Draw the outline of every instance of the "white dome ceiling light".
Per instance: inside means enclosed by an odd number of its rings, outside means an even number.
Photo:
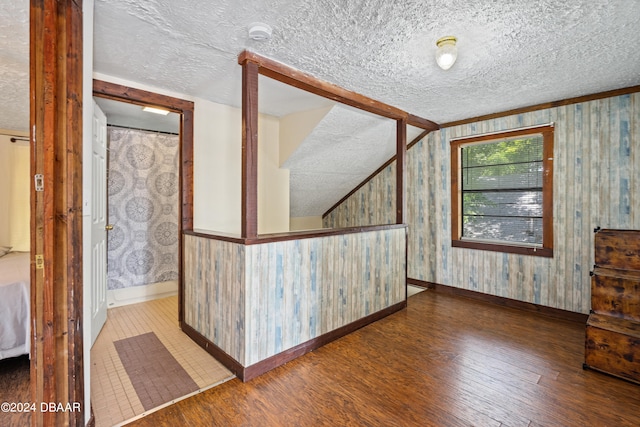
[[[443,70],[447,70],[453,66],[456,61],[457,57],[456,37],[450,36],[439,38],[436,43],[437,47],[436,56],[436,60],[438,64]]]
[[[259,41],[265,41],[270,39],[272,34],[272,28],[267,24],[256,22],[249,25],[249,36],[252,40]]]

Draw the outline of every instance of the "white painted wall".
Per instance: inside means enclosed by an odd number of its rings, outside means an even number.
[[[10,173],[10,159],[10,137],[0,134],[0,200],[3,201],[0,205],[0,246],[9,246],[9,203],[7,203],[10,197],[10,190],[9,183],[11,178]]]
[[[241,229],[241,113],[239,109],[174,92],[94,72],[94,78],[143,90],[187,100],[194,102],[194,228],[199,230],[239,234]]]
[[[240,109],[129,81],[94,72],[94,78],[139,89],[193,101],[194,105],[194,229],[239,234],[241,229],[241,113]],[[279,169],[279,133],[280,125],[278,119],[270,116],[259,115],[259,167],[258,224],[259,234],[289,231],[289,171]],[[85,165],[89,163],[85,158]]]
[[[282,165],[333,107],[333,106],[293,113],[285,116],[280,119],[280,137],[279,164]]]
[[[241,230],[241,149],[242,145],[241,110],[197,98],[195,102],[194,121],[194,229],[239,234]],[[289,230],[289,172],[279,168],[279,133],[280,125],[277,118],[260,114],[258,130],[258,233],[285,232]]]
[[[260,115],[258,126],[258,234],[289,232],[289,170],[279,168],[280,130],[280,121],[272,116]]]
[[[196,99],[194,109],[194,228],[211,231],[239,234],[241,230],[241,110],[204,100]]]
[[[19,141],[10,145],[10,163],[9,172],[11,176],[9,183],[10,188],[9,209],[9,246],[11,246],[13,251],[29,252],[31,246],[30,237],[30,183],[33,182],[30,178],[30,146],[28,142]]]
[[[290,231],[294,231],[309,230],[319,229],[323,228],[323,223],[322,216],[311,216],[307,217],[290,217]]]
[[[29,193],[30,173],[30,151],[28,142],[20,141],[15,143],[11,142],[11,136],[29,136],[24,132],[0,129],[0,202],[0,246],[11,246],[14,251],[28,251],[30,247],[30,197]]]

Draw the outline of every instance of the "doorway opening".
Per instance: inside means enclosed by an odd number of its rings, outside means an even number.
[[[194,106],[192,102],[168,96],[98,80],[94,80],[93,90],[94,98],[99,98],[99,102],[103,100],[116,101],[141,107],[149,106],[163,109],[176,114],[178,118],[178,157],[178,184],[177,188],[179,200],[177,230],[178,236],[178,272],[177,276],[178,288],[178,320],[181,328],[183,320],[182,295],[183,291],[182,282],[182,259],[183,255],[182,246],[182,235],[185,230],[191,230],[193,226],[193,118]]]
[[[26,402],[30,400],[29,386],[30,382],[30,352],[31,348],[30,331],[31,320],[30,311],[30,228],[29,220],[30,212],[30,152],[29,139],[26,133],[2,129],[0,125],[0,198],[3,202],[0,207],[0,402]],[[3,425],[26,425],[30,423],[31,415],[27,413],[1,413],[0,417]]]
[[[220,383],[234,376],[182,332],[183,309],[182,232],[193,228],[193,103],[187,101],[101,81],[94,81],[94,98],[100,110],[105,110],[105,128],[109,131],[108,176],[103,185],[108,181],[108,220],[102,228],[108,230],[107,248],[109,263],[105,268],[108,285],[109,318],[91,350],[91,398],[97,426],[117,424],[152,410],[158,406]],[[134,121],[133,116],[139,114],[145,105],[169,111],[174,122],[162,120],[147,124]],[[167,385],[155,383],[164,377],[172,382]],[[106,398],[105,392],[116,397],[112,402]],[[149,120],[155,116],[144,113]],[[160,367],[163,372],[154,372]]]
[[[179,147],[180,115],[164,110],[166,114],[157,114],[145,111],[140,106],[102,98],[95,98],[96,104],[106,115],[107,149],[107,266],[107,308],[119,306],[178,294],[178,275],[179,169]]]

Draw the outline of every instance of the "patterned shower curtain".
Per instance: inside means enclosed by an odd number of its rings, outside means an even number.
[[[179,189],[178,183],[179,139],[177,135],[129,129],[109,126],[108,221],[114,227],[108,234],[108,254],[107,281],[109,290],[138,286],[178,279],[178,223]]]

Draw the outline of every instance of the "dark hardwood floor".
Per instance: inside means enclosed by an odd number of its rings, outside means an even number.
[[[0,403],[26,403],[30,402],[30,362],[28,356],[14,357],[16,358],[5,359],[0,361]],[[5,412],[4,409],[0,414],[0,426],[7,427],[22,427],[30,425],[31,414],[28,412]],[[17,405],[12,408],[17,410]]]
[[[640,426],[640,386],[593,371],[583,370],[585,325],[493,305],[464,298],[425,291],[410,298],[406,309],[373,324],[246,383],[235,379],[135,421],[132,426],[353,426]]]

